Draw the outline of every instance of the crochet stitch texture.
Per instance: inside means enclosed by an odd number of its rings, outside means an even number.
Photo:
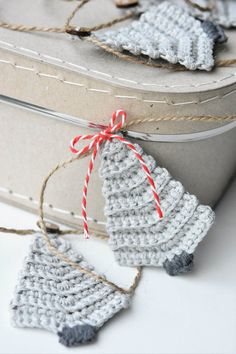
[[[165,217],[161,220],[158,218],[152,193],[145,174],[132,151],[117,140],[112,140],[104,144],[101,151],[101,163],[100,174],[103,179],[103,194],[105,198],[105,214],[107,218],[107,231],[110,237],[109,243],[119,264],[126,266],[162,266],[172,275],[188,271],[192,268],[193,259],[192,255],[198,244],[206,235],[214,220],[214,213],[211,208],[200,204],[195,196],[188,193],[180,182],[173,179],[167,170],[158,166],[152,156],[146,155],[138,144],[134,144],[137,150],[142,156],[150,171],[160,197],[161,207]]]
[[[212,11],[208,12],[202,12],[195,10],[194,13],[199,17],[203,19],[210,19],[221,25],[226,28],[236,27],[236,1],[234,0],[214,0],[214,5]],[[202,0],[200,5],[207,6],[208,2],[206,0]]]
[[[110,286],[96,280],[92,277],[83,273],[60,260],[59,258],[51,254],[48,250],[41,235],[38,235],[34,240],[29,253],[25,260],[24,266],[19,278],[14,297],[11,303],[11,308],[13,324],[18,327],[32,327],[43,328],[58,334],[60,338],[60,343],[70,346],[87,342],[94,339],[95,334],[101,326],[118,312],[128,306],[130,301],[130,296],[119,292]],[[70,244],[59,237],[50,235],[52,243],[71,260],[79,264],[82,267],[94,271],[93,267],[83,260],[82,255],[74,252],[71,248]]]
[[[152,6],[140,16],[139,20],[131,22],[131,24],[116,30],[110,31],[97,35],[99,39],[112,48],[121,51],[127,51],[136,56],[143,54],[153,59],[157,59],[161,58],[173,64],[179,63],[191,70],[211,70],[214,65],[213,51],[216,41],[224,41],[225,37],[222,29],[213,23],[209,26],[205,25],[200,21],[192,16],[186,6],[180,6],[169,1],[165,1],[157,6]]]

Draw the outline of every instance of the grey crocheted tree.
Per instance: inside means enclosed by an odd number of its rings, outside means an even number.
[[[18,327],[34,327],[46,329],[58,334],[60,343],[69,346],[73,346],[89,342],[95,339],[96,333],[101,326],[118,312],[129,305],[130,296],[117,291],[112,287],[85,274],[63,262],[58,258],[49,252],[43,240],[41,235],[38,235],[31,246],[30,251],[27,257],[16,288],[14,298],[11,303],[11,307],[13,324]],[[82,267],[93,271],[93,268],[84,261],[82,256],[74,253],[69,244],[57,236],[51,236],[52,243],[71,260],[77,263]]]
[[[170,1],[165,1],[157,6],[152,6],[140,16],[139,20],[135,21],[128,25],[112,31],[107,31],[101,34],[97,34],[98,39],[117,51],[127,51],[136,56],[145,55],[153,59],[163,59],[173,64],[179,63],[191,70],[211,70],[214,65],[213,50],[216,42],[222,42],[226,40],[223,30],[217,25],[209,21],[200,21],[192,16],[190,10],[185,6],[181,6]]]
[[[109,242],[119,264],[126,266],[163,266],[171,276],[191,270],[193,263],[193,253],[198,244],[206,235],[214,220],[214,213],[209,206],[200,205],[196,197],[186,192],[182,184],[172,178],[166,169],[159,167],[151,156],[144,154],[140,146],[135,144],[136,149],[141,155],[150,170],[160,197],[161,207],[165,217],[161,220],[157,217],[156,208],[151,189],[145,174],[133,152],[118,140],[113,140],[105,143],[101,151],[101,163],[100,174],[104,181],[103,192],[105,199],[105,214],[107,218],[107,230],[110,237]]]

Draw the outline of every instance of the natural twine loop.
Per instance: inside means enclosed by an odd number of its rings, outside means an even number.
[[[90,179],[94,166],[95,161],[99,151],[104,142],[114,140],[118,141],[125,146],[129,151],[130,149],[140,164],[140,166],[144,172],[150,188],[151,189],[157,212],[158,218],[163,219],[163,213],[160,204],[160,200],[156,188],[155,183],[152,177],[151,172],[142,157],[133,144],[118,133],[124,127],[126,123],[127,115],[125,111],[120,109],[113,112],[112,116],[108,125],[105,129],[103,128],[98,132],[94,134],[77,135],[77,136],[73,138],[70,145],[70,149],[73,154],[80,156],[87,153],[87,152],[91,151],[92,155],[88,165],[87,175],[86,173],[85,180],[83,190],[82,205],[81,212],[83,220],[84,230],[84,234],[85,238],[89,238],[89,233],[87,217],[87,201],[88,187]],[[89,143],[82,148],[78,150],[76,145],[82,141],[88,141]]]
[[[49,173],[44,180],[41,189],[40,193],[39,208],[39,223],[43,237],[49,251],[64,262],[83,273],[88,275],[98,281],[100,281],[107,285],[124,294],[132,294],[138,285],[141,275],[142,270],[141,267],[136,268],[137,272],[133,282],[131,286],[127,289],[125,289],[106,279],[106,278],[80,266],[78,263],[74,262],[63,253],[56,248],[51,241],[47,231],[47,227],[44,218],[44,201],[45,191],[47,186],[50,179],[56,172],[65,167],[76,161],[81,159],[91,154],[91,152],[87,152],[89,153],[83,155],[79,155],[63,162],[55,166]]]

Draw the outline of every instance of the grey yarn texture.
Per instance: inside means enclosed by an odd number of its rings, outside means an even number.
[[[212,24],[207,26],[193,16],[186,6],[181,6],[169,1],[165,1],[156,6],[152,6],[140,16],[139,20],[133,22],[116,30],[108,31],[97,35],[99,39],[112,48],[121,51],[127,51],[136,56],[143,55],[150,57],[152,59],[163,59],[173,64],[179,63],[190,70],[205,70],[210,71],[214,65],[214,58],[213,54],[214,46],[217,41],[221,42],[226,39],[222,29],[217,25]]]
[[[134,144],[137,150],[142,156],[150,171],[156,185],[157,191],[160,197],[161,207],[165,217],[161,221],[158,217],[151,189],[144,172],[134,153],[118,140],[113,140],[105,143],[101,151],[101,163],[100,174],[104,181],[103,186],[103,194],[105,198],[105,214],[107,218],[107,231],[110,237],[109,243],[119,264],[126,266],[164,266],[166,270],[171,269],[169,273],[178,274],[192,268],[192,260],[186,258],[186,254],[191,255],[195,250],[200,241],[205,237],[214,220],[214,213],[210,207],[199,204],[198,200],[195,196],[188,193],[180,182],[173,179],[167,170],[158,166],[152,156],[146,155],[138,144]]]
[[[183,251],[180,255],[180,256],[175,255],[174,257],[171,261],[167,260],[164,262],[163,266],[167,273],[172,276],[178,275],[183,273],[187,273],[191,271],[193,268],[194,262],[193,264],[194,255],[192,254],[188,254],[187,252]]]
[[[77,346],[81,344],[86,344],[92,342],[96,340],[96,337],[97,331],[95,327],[85,324],[87,325],[76,325],[72,327],[67,326],[63,327],[62,331],[58,332],[59,340],[60,343],[68,347],[72,347]]]
[[[93,340],[98,329],[118,312],[128,306],[130,302],[130,296],[122,293],[90,276],[85,274],[63,262],[57,257],[51,254],[48,250],[41,235],[38,235],[34,240],[28,255],[25,260],[23,269],[20,274],[14,297],[11,303],[12,320],[14,325],[18,327],[29,327],[42,328],[53,332],[58,333],[61,343],[68,346],[72,346],[89,342]],[[84,268],[94,271],[93,267],[88,264],[81,255],[73,251],[69,243],[58,236],[51,236],[52,243],[71,260],[77,263]]]
[[[210,20],[226,28],[232,28],[236,27],[236,0],[214,0],[209,2],[209,0],[194,0],[194,2],[204,7],[205,7],[212,3],[213,7],[211,11],[201,11],[186,4],[185,0],[171,0],[174,4],[184,7],[190,11],[192,15],[200,19],[205,20]],[[135,13],[139,14],[147,10],[150,6],[160,4],[166,0],[140,0],[139,6],[137,6],[134,10]]]
[[[194,15],[198,16],[198,17],[203,19],[212,20],[226,28],[231,28],[236,27],[236,1],[234,0],[214,0],[213,4],[213,8],[212,11],[206,12],[199,11],[195,10],[193,10]],[[208,1],[206,0],[202,0],[198,2],[203,6],[207,6],[208,5]]]

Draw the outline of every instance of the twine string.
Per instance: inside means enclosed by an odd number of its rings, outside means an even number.
[[[61,33],[67,33],[78,36],[80,39],[85,40],[91,43],[109,53],[123,60],[152,67],[167,69],[170,69],[178,71],[188,71],[185,67],[179,64],[171,64],[165,63],[161,61],[154,61],[149,58],[146,60],[141,57],[136,57],[130,54],[126,54],[115,49],[110,47],[103,42],[98,39],[93,33],[99,30],[104,29],[131,18],[138,15],[134,12],[128,12],[124,15],[107,22],[97,25],[90,27],[84,27],[72,26],[71,23],[72,20],[80,9],[91,0],[80,0],[80,1],[66,19],[64,27],[50,27],[34,26],[36,25],[29,26],[22,24],[13,24],[5,21],[0,22],[0,27],[5,29],[24,32]],[[215,63],[215,67],[228,67],[236,64],[236,58],[231,59],[227,59],[217,60]],[[191,0],[185,0],[189,5],[201,11],[212,11],[214,5],[211,5],[204,7],[198,4]]]
[[[197,3],[192,0],[185,0],[186,3],[192,7],[203,12],[209,12],[213,10],[214,6],[212,3],[212,0],[210,0],[210,1],[209,5],[203,6]]]
[[[87,3],[91,0],[81,0],[71,13],[69,15],[66,20],[64,28],[67,29],[69,27],[72,20],[75,16],[76,14],[79,10],[81,8]]]
[[[39,220],[42,234],[49,251],[64,262],[83,273],[88,275],[95,279],[95,280],[100,281],[107,285],[124,294],[132,294],[138,285],[141,277],[142,269],[141,267],[136,268],[136,274],[132,284],[128,289],[123,288],[114,283],[110,281],[104,277],[94,272],[80,266],[78,263],[74,262],[63,253],[56,248],[51,241],[47,231],[47,227],[44,218],[44,200],[46,188],[51,177],[58,171],[69,165],[74,162],[83,158],[91,154],[91,150],[86,152],[82,155],[78,155],[55,166],[49,173],[45,178],[41,187],[40,193],[39,208]]]
[[[156,123],[164,121],[173,122],[191,122],[195,121],[208,122],[231,122],[236,120],[236,114],[234,115],[217,116],[209,115],[203,115],[197,116],[199,115],[179,116],[165,116],[154,118],[150,118],[134,119],[126,123],[125,128],[125,129],[134,126],[147,123]]]
[[[113,55],[123,60],[134,63],[156,68],[160,68],[165,69],[177,71],[189,71],[187,68],[180,64],[174,64],[166,63],[161,61],[150,59],[152,58],[145,59],[145,55],[138,57],[130,54],[126,54],[113,48],[112,48],[100,40],[99,40],[96,36],[92,35],[91,36],[87,36],[80,39],[90,42],[96,46],[102,49],[108,53]],[[215,63],[215,67],[228,67],[236,64],[236,58],[232,58],[234,59],[226,59],[216,60]]]
[[[36,231],[38,230],[30,229],[16,229],[12,228],[0,227],[0,233],[4,233],[15,234],[23,236],[28,235],[32,235],[38,232]]]
[[[73,35],[77,35],[82,38],[84,30],[88,35],[94,32],[106,28],[110,27],[116,24],[136,16],[135,12],[128,12],[122,16],[116,18],[107,22],[93,26],[84,28],[80,28],[77,26],[71,25],[72,20],[80,9],[87,3],[91,0],[81,0],[79,3],[68,16],[65,22],[65,25],[61,27],[54,27],[30,25],[29,26],[22,24],[13,24],[8,22],[0,21],[0,27],[6,29],[15,31],[26,32],[39,32],[64,33],[68,33]]]
[[[38,234],[39,233],[39,229],[16,229],[12,228],[0,227],[0,233],[7,234],[15,234],[21,236],[25,236]],[[67,229],[63,230],[58,227],[56,233],[55,231],[56,234],[61,236],[73,234],[81,235],[83,231],[83,228],[78,226],[78,228],[76,229]],[[90,226],[90,230],[92,230],[92,233],[93,237],[103,240],[108,240],[108,236],[105,232],[98,230],[93,230]],[[41,229],[41,226],[38,227]],[[46,227],[47,229],[47,224]]]

